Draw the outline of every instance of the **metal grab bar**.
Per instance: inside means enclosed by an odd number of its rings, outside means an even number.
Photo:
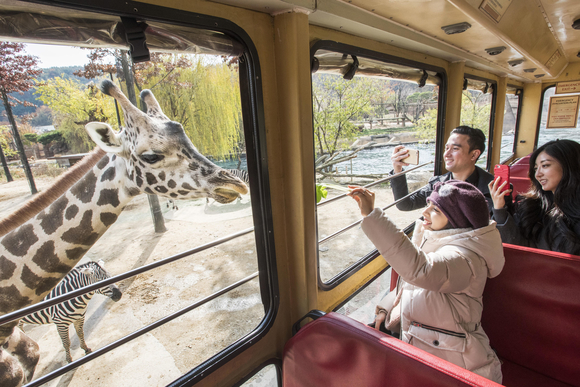
[[[253,232],[254,228],[252,227],[213,241],[211,242],[149,264],[136,269],[131,270],[124,273],[76,290],[35,304],[4,315],[0,317],[0,325],[23,317],[34,312],[38,311],[84,294],[89,292],[134,276],[167,264],[188,256],[219,245],[246,234]]]
[[[231,285],[176,312],[160,319],[116,341],[94,351],[64,366],[25,385],[24,387],[34,387],[39,386],[55,378],[64,374],[69,371],[97,358],[130,341],[141,336],[146,333],[194,309],[250,281],[258,276],[260,272],[256,272],[251,275],[244,278]]]
[[[346,231],[361,223],[363,219],[361,219],[332,234],[324,238],[320,239],[318,243],[321,244],[336,236],[341,234]],[[395,201],[383,208],[382,209],[383,211],[401,202],[420,190],[421,188],[415,191],[414,191]],[[367,187],[369,186],[364,186]]]
[[[403,175],[422,167],[434,163],[434,161],[430,161],[425,163],[424,163],[403,171],[386,177],[373,182],[364,186],[366,189],[373,186]],[[324,201],[317,204],[317,207],[327,204],[339,199],[346,197],[348,195],[345,193]]]

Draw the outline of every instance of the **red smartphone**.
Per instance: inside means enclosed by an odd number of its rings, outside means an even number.
[[[495,178],[500,177],[499,185],[503,184],[503,182],[507,181],[507,184],[505,188],[504,186],[504,192],[510,189],[510,170],[508,165],[505,165],[499,164],[495,166],[494,170],[494,174]]]

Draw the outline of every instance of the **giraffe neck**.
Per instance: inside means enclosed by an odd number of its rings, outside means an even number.
[[[125,160],[108,153],[86,174],[57,200],[23,225],[4,236],[0,241],[0,314],[10,312],[41,300],[78,262],[91,247],[117,219],[125,206],[139,191],[128,181]]]

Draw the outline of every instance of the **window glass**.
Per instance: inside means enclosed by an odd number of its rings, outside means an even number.
[[[362,323],[366,324],[374,322],[376,306],[381,299],[389,293],[390,289],[392,268],[390,268],[380,275],[380,276],[366,284],[364,288],[360,291],[346,303],[336,310],[336,312],[352,318]]]
[[[77,158],[94,147],[84,128],[89,121],[107,122],[116,130],[125,126],[122,110],[118,116],[113,98],[105,95],[95,87],[105,79],[114,81],[127,96],[131,90],[138,97],[141,90],[150,88],[168,119],[179,122],[198,151],[214,163],[231,171],[249,185],[248,174],[256,173],[247,156],[242,106],[240,74],[237,57],[203,54],[151,53],[151,60],[133,65],[126,51],[102,48],[98,51],[73,47],[24,44],[18,54],[38,57],[36,68],[42,70],[27,93],[15,97],[31,106],[19,105],[12,108],[21,136],[29,133],[25,145],[37,188],[42,191]],[[156,386],[170,383],[254,330],[265,316],[259,281],[257,277],[243,285],[60,377],[61,383],[79,385],[120,385],[121,380],[130,380],[133,385]],[[265,256],[265,247],[257,245],[254,233],[250,233],[123,281],[117,284],[124,295],[117,303],[97,293],[91,301],[85,317],[84,332],[88,346],[94,351],[188,306],[258,271],[258,255]],[[130,202],[109,229],[89,250],[79,263],[102,260],[111,275],[117,275],[203,245],[254,226],[252,202],[250,192],[224,205],[213,199],[175,200],[157,196],[157,206],[145,195],[139,195]],[[0,214],[3,218],[30,197],[7,122],[2,122],[0,136],[16,184],[0,186],[1,207]],[[24,331],[39,344],[42,355],[34,375],[38,378],[66,364],[64,351],[55,326],[24,324]],[[75,334],[71,333],[73,361],[85,355]],[[155,232],[153,221],[155,215],[165,227],[165,232]]]
[[[264,367],[244,383],[240,387],[278,387],[278,371],[275,365],[270,364]]]
[[[549,108],[550,98],[555,96],[555,87],[550,87],[545,90],[542,108],[541,119],[538,141],[537,145],[540,146],[549,141],[559,139],[569,139],[580,142],[580,132],[578,129],[580,126],[580,113],[576,128],[558,128],[552,129],[546,128]],[[565,94],[558,94],[558,96],[563,95],[567,95]]]
[[[352,80],[344,79],[343,73],[348,73],[351,56],[344,54],[323,51],[319,58],[319,51],[315,55],[320,64],[319,70],[312,75],[316,182],[319,201],[317,209],[320,276],[323,282],[328,282],[375,249],[358,225],[341,232],[362,218],[355,201],[348,197],[329,202],[329,200],[348,192],[348,185],[366,185],[388,176],[392,170],[391,157],[394,147],[399,144],[419,151],[419,163],[434,161],[439,92],[438,78],[430,73],[410,67],[391,64],[358,56],[359,70]],[[407,175],[410,192],[424,186],[433,174],[433,163]],[[404,228],[420,216],[421,210],[402,212],[393,206],[386,211],[399,227]],[[376,206],[384,207],[393,202],[393,196],[389,182],[371,187],[376,194]],[[428,83],[419,88],[421,77]],[[334,54],[336,61],[327,61]]]
[[[515,143],[514,142],[517,129],[519,106],[521,96],[511,93],[507,93],[505,100],[504,115],[502,131],[502,138],[500,156],[500,161],[504,161],[513,155]]]
[[[487,170],[488,147],[490,123],[491,109],[493,96],[491,89],[483,90],[488,92],[484,93],[482,90],[472,89],[463,90],[460,121],[461,125],[465,125],[482,130],[486,137],[486,149],[480,156],[476,164],[478,166]]]

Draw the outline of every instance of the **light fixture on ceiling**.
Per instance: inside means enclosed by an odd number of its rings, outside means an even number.
[[[534,75],[536,78],[540,78],[545,76],[545,74],[538,74]]]
[[[580,30],[580,18],[579,18],[575,20],[574,21],[572,25],[572,29],[573,28],[577,30]]]
[[[512,67],[514,67],[522,64],[523,62],[524,64],[524,59],[518,59],[514,60],[508,61],[508,64]]]
[[[580,52],[578,52],[577,54],[577,58],[578,56],[580,59]]]
[[[531,73],[535,72],[537,68],[530,68],[522,70],[527,73]]]
[[[462,23],[458,23],[441,27],[444,32],[448,35],[450,35],[465,32],[467,29],[471,28],[471,24],[470,24],[466,22],[460,22]]]
[[[507,49],[506,48],[505,46],[497,46],[499,47],[494,47],[485,49],[486,52],[490,55],[494,56],[500,54]]]

